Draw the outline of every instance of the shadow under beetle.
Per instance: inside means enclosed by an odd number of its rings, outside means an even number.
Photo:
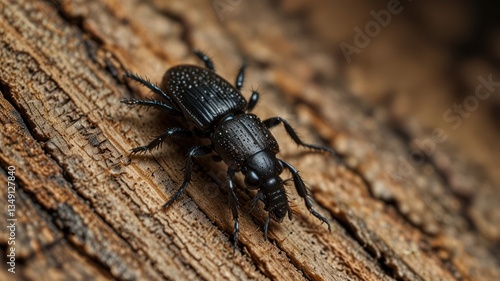
[[[312,208],[307,189],[297,169],[287,162],[277,158],[279,146],[269,129],[282,123],[287,133],[298,145],[335,154],[330,148],[304,143],[286,120],[280,117],[274,117],[262,121],[255,115],[250,113],[259,100],[259,93],[253,90],[249,102],[245,100],[240,91],[244,82],[245,63],[240,67],[234,86],[215,73],[214,65],[209,57],[200,51],[194,52],[204,62],[205,68],[193,65],[180,65],[170,68],[162,78],[162,88],[134,74],[126,73],[125,77],[132,79],[142,84],[161,97],[164,101],[127,99],[121,102],[131,106],[138,105],[157,108],[170,115],[182,118],[187,128],[170,128],[146,145],[131,149],[131,154],[149,151],[157,147],[167,139],[182,139],[194,137],[211,139],[211,145],[194,146],[188,152],[183,181],[178,190],[162,207],[168,207],[180,196],[190,182],[194,158],[205,156],[215,151],[215,161],[224,161],[227,166],[227,179],[229,187],[229,202],[234,220],[234,250],[238,239],[239,228],[237,200],[233,178],[236,172],[241,172],[244,176],[245,185],[250,189],[258,191],[252,202],[252,209],[259,200],[263,201],[268,216],[263,229],[265,239],[267,239],[267,231],[270,219],[281,222],[286,215],[291,219],[292,215],[283,181],[279,176],[285,168],[291,172],[295,187],[311,214],[328,225],[330,231],[330,225],[326,219]]]

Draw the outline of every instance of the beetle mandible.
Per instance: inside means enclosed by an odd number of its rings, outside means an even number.
[[[185,128],[174,127],[166,130],[147,145],[133,148],[131,154],[149,151],[157,147],[167,139],[207,138],[211,141],[210,145],[195,146],[189,149],[184,174],[184,179],[177,191],[163,206],[165,208],[171,205],[183,192],[190,182],[192,170],[193,159],[215,153],[215,160],[224,161],[227,166],[227,178],[229,189],[229,203],[234,220],[234,240],[233,249],[235,249],[239,234],[238,205],[233,178],[238,171],[244,175],[245,185],[250,189],[258,191],[252,202],[252,209],[260,199],[263,203],[268,214],[263,230],[264,238],[267,239],[267,231],[270,219],[281,223],[286,215],[291,221],[292,215],[283,181],[280,176],[284,169],[289,169],[298,195],[303,198],[306,206],[310,213],[331,228],[326,218],[313,209],[306,186],[297,169],[287,162],[276,157],[279,150],[278,144],[269,129],[282,123],[287,133],[297,145],[317,150],[329,152],[335,155],[333,150],[326,147],[304,143],[286,120],[280,117],[273,117],[262,121],[255,115],[250,113],[258,102],[259,93],[253,90],[248,103],[241,93],[246,65],[244,62],[239,69],[234,86],[216,73],[212,60],[202,52],[195,49],[195,54],[204,62],[205,68],[193,65],[178,65],[169,69],[162,78],[162,88],[135,74],[128,72],[124,76],[142,84],[164,100],[148,100],[126,99],[121,102],[131,106],[137,105],[156,108],[174,117],[180,117],[183,121]]]

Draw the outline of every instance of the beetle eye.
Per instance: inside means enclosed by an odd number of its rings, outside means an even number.
[[[249,188],[253,188],[255,189],[259,188],[260,182],[259,176],[253,171],[251,169],[245,176],[245,183]]]

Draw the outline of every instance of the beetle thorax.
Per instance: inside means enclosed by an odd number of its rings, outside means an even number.
[[[236,171],[240,171],[244,165],[246,160],[260,152],[265,150],[271,152],[274,156],[279,150],[278,144],[268,129],[264,125],[257,116],[250,114],[241,114],[235,116],[224,122],[217,127],[214,132],[211,139],[213,144],[214,149],[229,167]]]

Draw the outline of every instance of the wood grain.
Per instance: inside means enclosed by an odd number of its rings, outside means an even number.
[[[253,9],[252,13],[235,14],[222,20],[211,1],[44,1],[0,1],[0,91],[0,184],[6,185],[6,167],[16,166],[18,230],[18,272],[13,276],[19,280],[108,280],[224,280],[492,280],[499,279],[498,260],[488,248],[495,244],[472,225],[459,198],[438,173],[426,173],[430,166],[415,166],[401,162],[409,152],[409,145],[383,123],[372,117],[336,83],[315,77],[328,77],[336,66],[328,51],[320,49],[311,57],[307,34],[291,27],[300,23],[287,17],[274,5],[262,3],[243,3],[239,9]],[[281,156],[298,168],[318,203],[316,208],[332,222],[331,234],[309,213],[295,192],[291,192],[295,215],[292,221],[270,225],[269,241],[263,241],[261,228],[265,218],[261,208],[245,215],[253,194],[241,187],[238,191],[241,208],[241,232],[236,254],[232,250],[233,222],[229,211],[223,165],[205,159],[197,161],[192,182],[183,196],[167,210],[160,210],[161,205],[171,196],[183,179],[182,169],[189,144],[169,143],[153,153],[130,159],[128,150],[146,143],[163,129],[176,122],[155,111],[129,109],[119,102],[122,98],[151,96],[144,88],[120,77],[127,69],[158,82],[167,68],[178,63],[197,63],[191,51],[195,47],[206,51],[213,57],[218,73],[232,81],[244,56],[250,63],[243,93],[248,97],[252,86],[259,89],[263,97],[255,112],[263,118],[280,115],[288,118],[307,141],[330,145],[346,157],[346,165],[340,164],[327,156],[298,150],[281,127],[274,130],[282,151]],[[5,249],[7,237],[2,231],[0,242]],[[0,206],[3,211],[6,201],[2,198]],[[13,277],[3,270],[0,276]]]

